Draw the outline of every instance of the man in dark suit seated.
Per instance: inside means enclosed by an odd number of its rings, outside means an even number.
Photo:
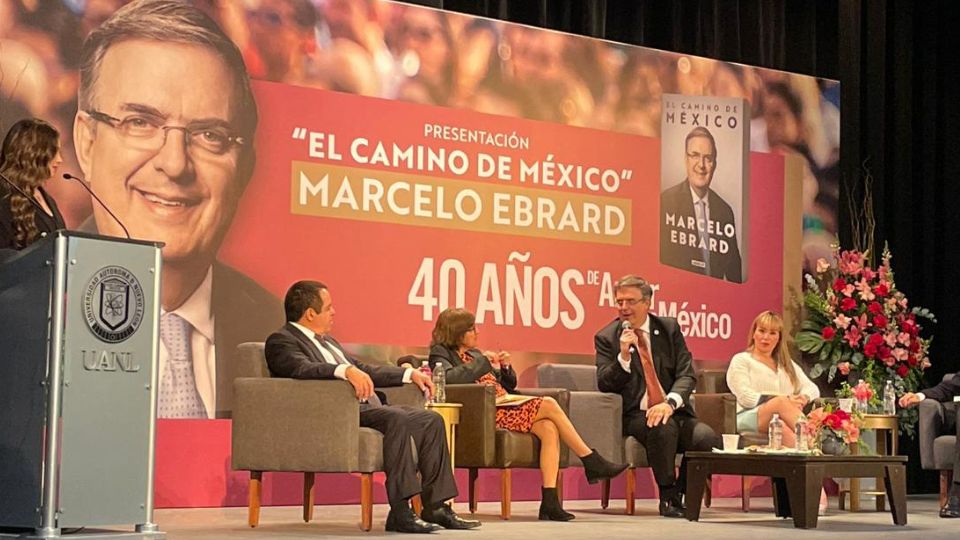
[[[957,439],[954,459],[953,480],[946,503],[941,509],[939,514],[941,518],[960,518],[960,423],[957,418],[958,408],[960,408],[960,403],[954,402],[945,404],[944,409],[943,429],[947,432],[952,429],[956,429]],[[917,393],[907,393],[900,398],[899,402],[902,407],[911,407],[917,405],[925,399],[931,399],[940,402],[950,402],[955,397],[960,395],[960,371],[950,379],[945,380],[936,386]]]
[[[461,519],[445,501],[455,498],[458,492],[452,471],[442,418],[434,412],[410,407],[390,406],[375,391],[375,386],[397,386],[407,383],[417,384],[422,390],[433,390],[432,381],[417,370],[386,365],[380,366],[366,365],[350,357],[330,335],[335,312],[329,291],[324,284],[314,281],[301,281],[292,285],[286,294],[284,302],[287,324],[267,338],[265,350],[268,366],[273,376],[300,379],[344,379],[353,386],[360,401],[360,426],[376,429],[384,435],[384,464],[388,497],[391,508],[386,523],[386,531],[414,533],[428,533],[440,528],[465,529],[480,526],[479,521]],[[424,506],[421,520],[412,512],[408,499],[420,493]]]
[[[675,473],[675,457],[678,451],[695,450],[709,451],[713,447],[719,447],[719,438],[710,427],[698,421],[689,401],[696,384],[691,355],[675,318],[661,317],[648,314],[653,293],[650,285],[638,276],[628,275],[617,281],[614,290],[619,316],[596,334],[595,341],[598,388],[604,392],[620,393],[623,398],[623,434],[633,436],[644,445],[660,491],[659,513],[666,517],[683,517],[683,498],[685,487],[685,461],[681,464],[679,480]]]

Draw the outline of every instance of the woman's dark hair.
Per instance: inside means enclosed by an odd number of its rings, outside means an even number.
[[[39,119],[31,118],[17,121],[7,133],[0,148],[0,172],[19,188],[30,195],[46,180],[50,177],[50,165],[59,150],[59,133],[51,124]],[[31,244],[39,234],[35,220],[34,207],[28,199],[11,189],[9,200],[15,234],[16,247],[21,249]]]
[[[475,324],[475,318],[474,314],[464,309],[456,308],[449,308],[440,313],[432,333],[432,340],[431,345],[440,345],[452,349],[459,347],[462,342],[464,336]]]

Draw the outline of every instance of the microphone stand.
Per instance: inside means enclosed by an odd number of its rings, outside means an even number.
[[[115,221],[125,233],[127,239],[131,238],[129,231],[120,220],[110,209],[92,190],[83,179],[72,175],[67,172],[62,175],[65,180],[76,180],[99,204]]]

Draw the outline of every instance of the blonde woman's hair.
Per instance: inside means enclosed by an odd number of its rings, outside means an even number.
[[[769,310],[760,313],[754,320],[749,331],[747,347],[747,351],[753,352],[755,348],[754,335],[757,328],[761,326],[769,329],[778,331],[780,336],[771,354],[778,368],[784,370],[787,374],[796,392],[800,390],[800,383],[793,363],[784,345],[784,325],[782,317],[778,314]]]

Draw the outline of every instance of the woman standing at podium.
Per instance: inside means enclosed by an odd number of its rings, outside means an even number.
[[[0,148],[0,234],[0,249],[23,249],[47,234],[66,226],[53,198],[42,188],[42,184],[55,175],[62,161],[60,150],[59,133],[51,124],[39,119],[23,119],[14,124],[7,133]],[[11,183],[19,189],[12,188]]]

